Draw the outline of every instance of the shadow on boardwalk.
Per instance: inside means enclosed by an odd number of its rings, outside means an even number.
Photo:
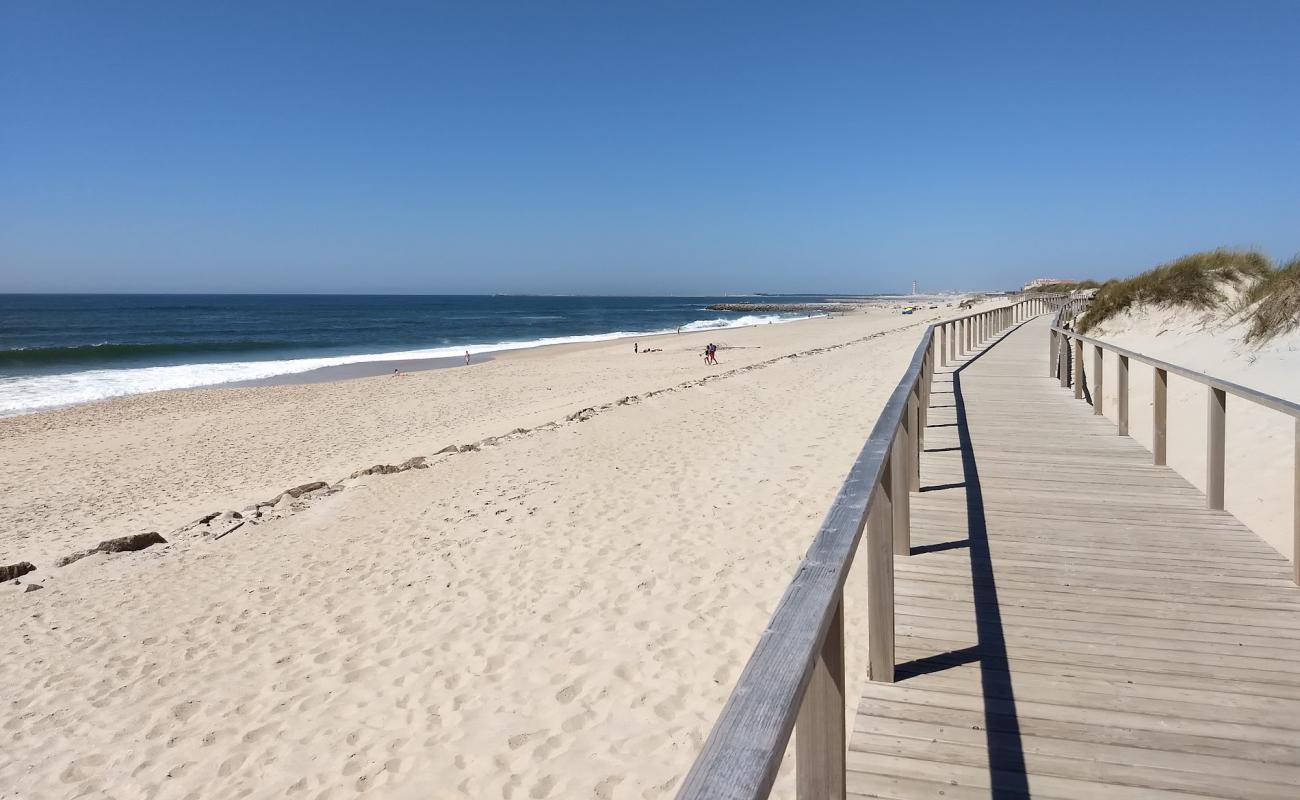
[[[1030,796],[1020,728],[1010,670],[1006,639],[991,554],[978,466],[967,417],[960,374],[987,352],[987,347],[952,372],[952,388],[963,475],[963,482],[924,487],[922,491],[964,487],[966,496],[967,540],[913,548],[912,555],[968,547],[969,552],[978,645],[900,664],[896,671],[899,680],[976,662],[980,667],[991,796],[995,798],[1021,798]]]

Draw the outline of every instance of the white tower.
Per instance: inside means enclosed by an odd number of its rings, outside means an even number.
[[[917,296],[918,292],[917,282],[913,280],[911,290],[911,296]]]

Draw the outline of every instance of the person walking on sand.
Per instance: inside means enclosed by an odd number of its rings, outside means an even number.
[[[471,358],[470,353],[468,350],[467,350],[465,353],[465,364],[469,366]]]
[[[639,353],[639,342],[634,342],[634,354],[635,354]]]

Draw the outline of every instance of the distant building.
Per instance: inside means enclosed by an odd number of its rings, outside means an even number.
[[[1040,286],[1054,284],[1076,284],[1080,281],[1070,279],[1048,278],[1035,278],[1024,285],[1023,291],[1027,291]]]

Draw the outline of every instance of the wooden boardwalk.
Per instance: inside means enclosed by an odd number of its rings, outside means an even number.
[[[1206,510],[1204,496],[1169,468],[1151,466],[1151,454],[1047,376],[1048,319],[1029,321],[957,369],[937,369],[925,437],[920,494],[912,495],[912,556],[896,559],[897,683],[867,683],[849,736],[848,795],[959,800],[966,798],[1300,798],[1300,590],[1290,581],[1290,563],[1225,512]]]

